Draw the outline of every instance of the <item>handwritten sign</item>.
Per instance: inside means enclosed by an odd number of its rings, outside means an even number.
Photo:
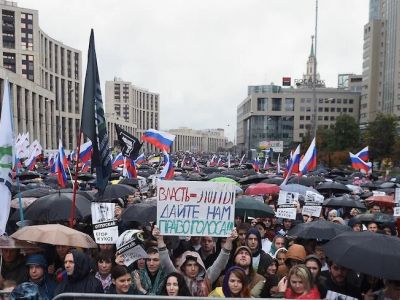
[[[114,218],[115,203],[92,203],[91,206],[93,232],[96,243],[101,244],[115,244],[117,240],[118,236],[118,227],[115,219]]]
[[[162,235],[201,236],[223,237],[229,235],[234,226],[235,186],[229,183],[203,182],[181,181],[157,181],[157,223]]]
[[[302,215],[304,215],[316,217],[320,217],[321,212],[322,208],[322,206],[318,205],[304,205],[302,209]]]
[[[282,208],[284,207],[278,207],[275,215],[277,218],[290,219],[295,220],[296,218],[296,208],[294,207],[288,207]]]

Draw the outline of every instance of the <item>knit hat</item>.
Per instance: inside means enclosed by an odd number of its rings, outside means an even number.
[[[26,266],[35,265],[41,266],[42,268],[46,270],[48,265],[45,256],[42,254],[32,254],[28,256],[26,260]]]
[[[286,255],[286,259],[292,259],[304,262],[304,261],[306,257],[306,252],[304,246],[297,244],[293,244],[293,245],[289,247],[287,252]]]
[[[251,257],[252,257],[252,253],[250,248],[246,246],[242,246],[238,247],[234,253],[233,259],[234,258],[235,258],[239,252],[240,250],[244,250],[248,252],[250,256]]]

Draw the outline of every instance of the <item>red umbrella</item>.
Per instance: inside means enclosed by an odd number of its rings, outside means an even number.
[[[280,188],[278,185],[274,184],[260,183],[256,183],[258,184],[253,184],[248,187],[245,192],[245,195],[261,195],[266,194],[279,193],[280,189]]]
[[[376,204],[380,206],[384,206],[393,207],[395,203],[394,202],[394,197],[390,195],[385,195],[381,196],[375,195],[376,196],[371,196],[364,200],[369,204]]]

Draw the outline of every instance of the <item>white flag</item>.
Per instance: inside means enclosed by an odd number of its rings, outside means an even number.
[[[0,138],[0,235],[4,234],[9,214],[11,202],[11,185],[12,181],[10,173],[14,162],[14,150],[13,117],[12,115],[10,93],[8,80],[4,80],[4,91],[2,105],[0,124],[1,131]]]

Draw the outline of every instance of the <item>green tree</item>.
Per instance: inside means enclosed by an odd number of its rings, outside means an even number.
[[[344,114],[337,117],[335,125],[333,129],[333,145],[334,150],[340,151],[358,148],[360,143],[360,130],[358,124],[355,119],[351,115]]]
[[[365,137],[367,144],[369,147],[369,155],[372,160],[381,160],[385,158],[392,157],[394,152],[394,148],[397,135],[396,126],[397,128],[397,119],[395,116],[386,114],[378,114],[375,120],[369,123],[366,132]]]

